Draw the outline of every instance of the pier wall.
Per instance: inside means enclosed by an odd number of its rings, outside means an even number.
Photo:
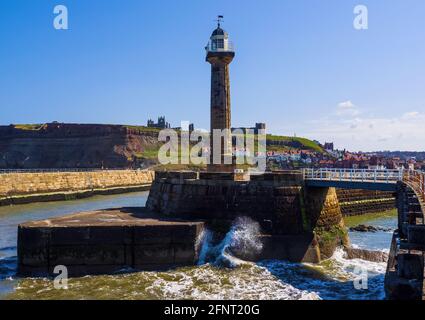
[[[231,174],[215,173],[201,173],[199,178],[187,176],[175,177],[170,173],[162,178],[159,173],[152,186],[147,203],[149,209],[172,217],[179,216],[198,219],[206,219],[233,220],[240,216],[248,216],[261,223],[265,229],[277,234],[300,234],[303,230],[303,225],[301,212],[302,202],[302,175],[289,174],[252,176],[250,181],[234,181]]]
[[[110,194],[145,189],[149,188],[154,178],[154,172],[141,170],[101,170],[97,171],[73,172],[50,172],[28,173],[14,173],[0,174],[0,205],[27,203],[39,201],[64,200],[90,196],[96,194]]]
[[[343,216],[349,216],[364,215],[362,214],[381,212],[389,210],[396,209],[396,195],[392,192],[361,190],[339,189],[336,190],[340,205]]]
[[[394,232],[389,257],[385,279],[385,288],[386,298],[390,300],[425,300],[424,271],[425,259],[424,261],[425,249],[425,227],[424,223],[425,219],[425,207],[419,196],[410,185],[399,181],[397,189],[398,229]]]
[[[183,217],[187,219],[200,219],[215,223],[232,221],[238,217],[245,216],[257,221],[260,225],[265,238],[264,246],[261,258],[272,257],[299,262],[311,262],[315,263],[332,255],[336,247],[347,242],[344,224],[335,188],[305,188],[301,173],[287,172],[289,173],[268,173],[260,175],[252,175],[248,181],[232,179],[231,174],[203,173],[196,175],[173,173],[162,175],[158,174],[152,186],[147,203],[147,208],[152,211],[160,213],[170,217]]]
[[[79,213],[47,220],[28,222],[20,225],[18,229],[18,273],[22,276],[39,276],[54,275],[54,268],[60,265],[67,266],[68,276],[83,276],[89,274],[107,274],[129,269],[136,270],[160,270],[182,266],[191,266],[197,263],[200,243],[197,241],[201,234],[204,226],[202,222],[191,222],[167,220],[148,214],[141,208],[122,208]]]

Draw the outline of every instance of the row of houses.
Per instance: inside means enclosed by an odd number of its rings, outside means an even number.
[[[385,169],[396,169],[425,170],[425,160],[417,160],[413,158],[403,159],[399,157],[384,157],[369,153],[355,153],[347,151],[329,150],[324,153],[314,152],[310,150],[293,150],[295,151],[281,152],[267,152],[267,161],[271,164],[277,165],[283,169],[290,169],[302,167],[333,168],[358,169],[370,169],[374,170]]]

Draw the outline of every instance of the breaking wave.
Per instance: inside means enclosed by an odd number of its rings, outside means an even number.
[[[258,264],[267,269],[277,278],[289,283],[300,290],[308,290],[315,293],[320,299],[331,300],[380,300],[385,298],[384,287],[383,283],[386,269],[386,263],[380,263],[367,261],[359,259],[344,259],[344,249],[339,247],[331,258],[317,265],[311,264],[300,264],[274,260],[272,261],[263,261]],[[367,285],[367,289],[356,289],[355,285],[355,281],[359,279],[360,274],[359,271],[364,272],[367,276],[366,281]]]
[[[261,252],[263,245],[259,240],[260,228],[258,223],[248,218],[239,218],[234,221],[230,230],[220,238],[211,231],[206,229],[197,241],[200,248],[199,265],[162,272],[139,272],[128,274],[101,276],[89,276],[81,278],[70,279],[67,290],[54,290],[52,281],[48,279],[19,279],[14,292],[6,298],[15,299],[36,298],[43,299],[198,299],[299,300],[384,299],[383,284],[386,264],[366,261],[358,259],[351,260],[345,259],[343,248],[337,249],[332,258],[317,265],[294,263],[278,260],[268,260],[257,263],[250,262],[244,259]],[[366,270],[367,276],[367,289],[355,289],[354,282],[358,276],[356,269]]]
[[[200,266],[190,267],[164,272],[139,272],[130,274],[103,276],[89,276],[81,278],[71,279],[68,284],[68,290],[55,290],[52,281],[47,279],[21,279],[14,293],[7,298],[16,299],[32,298],[36,295],[38,299],[162,299],[172,300],[179,299],[207,299],[288,300],[310,300],[329,299],[333,300],[358,299],[384,299],[383,280],[385,268],[385,263],[376,263],[359,260],[344,260],[342,248],[335,253],[332,258],[319,265],[301,264],[275,260],[256,263],[244,262],[234,267],[230,268],[207,263]],[[367,290],[356,290],[352,282],[356,277],[354,270],[356,266],[366,267],[369,276]]]
[[[259,223],[247,217],[239,217],[234,222],[231,228],[220,242],[214,244],[214,236],[213,232],[207,229],[202,235],[201,246],[199,257],[199,265],[202,265],[206,263],[212,263],[213,265],[222,266],[233,267],[247,262],[241,259],[249,259],[260,253],[263,248],[263,245],[258,236],[260,235],[261,229]]]

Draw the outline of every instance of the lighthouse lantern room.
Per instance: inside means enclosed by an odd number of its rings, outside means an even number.
[[[229,39],[228,33],[221,28],[221,24],[223,17],[224,16],[218,16],[217,23],[217,28],[214,30],[206,47],[206,51],[209,52],[234,52],[233,44]]]

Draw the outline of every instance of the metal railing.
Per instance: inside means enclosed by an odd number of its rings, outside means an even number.
[[[422,171],[406,170],[403,175],[403,181],[413,189],[422,202],[422,206],[423,205],[425,204],[425,172]]]
[[[235,50],[234,45],[232,41],[226,41],[224,42],[222,47],[218,46],[214,41],[209,41],[205,48],[206,51],[209,52],[234,52]]]
[[[327,168],[323,168],[315,169],[307,168],[303,170],[303,175],[306,180],[320,180],[335,181],[364,182],[395,183],[399,181],[403,180],[403,170],[390,170],[356,169],[347,169]]]
[[[307,168],[303,170],[304,179],[309,180],[337,181],[354,182],[365,182],[388,183],[395,183],[399,181],[402,181],[411,187],[420,199],[423,205],[425,205],[425,172],[422,171],[401,169],[397,170],[383,169],[385,170],[375,169],[377,170],[369,169],[348,169],[326,168],[313,169],[311,168]]]

